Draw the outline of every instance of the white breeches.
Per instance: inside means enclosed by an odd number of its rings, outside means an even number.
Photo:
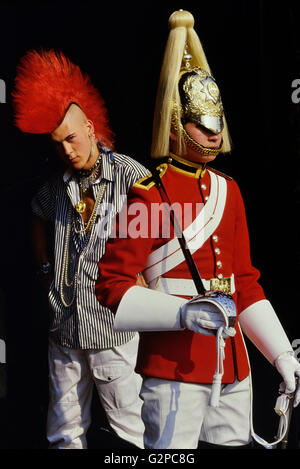
[[[90,411],[93,387],[95,385],[110,426],[121,438],[143,449],[143,439],[144,427],[141,417],[141,409],[142,403],[139,394],[142,381],[141,377],[134,372],[138,343],[138,334],[132,340],[125,344],[108,349],[94,350],[87,350],[71,349],[59,346],[51,341],[49,343],[49,386],[50,391],[47,428],[47,437],[52,449],[81,449],[87,447],[86,438],[86,433],[91,421]]]
[[[219,445],[230,445],[235,446],[248,444],[251,440],[251,415],[250,382],[249,378],[222,386],[219,407],[209,407],[209,401],[211,385],[189,383],[145,377],[142,385],[141,396],[144,401],[142,412],[142,417],[146,428],[144,438],[145,448],[158,449],[190,449],[197,448],[199,440]]]

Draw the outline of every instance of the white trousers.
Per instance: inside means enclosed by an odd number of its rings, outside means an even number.
[[[50,340],[49,345],[49,388],[50,392],[47,425],[47,436],[51,449],[83,449],[87,448],[86,433],[91,421],[91,416],[90,412],[93,386],[95,384],[101,402],[111,427],[121,438],[143,449],[143,439],[144,427],[141,417],[141,409],[142,403],[139,394],[142,381],[141,377],[134,372],[139,338],[137,334],[132,340],[125,344],[108,349],[94,350],[87,350],[71,349],[59,346]]]
[[[144,401],[142,409],[142,416],[145,426],[144,444],[146,449],[193,449],[198,447],[198,440],[219,445],[228,445],[232,446],[245,445],[251,442],[251,413],[250,384],[249,378],[229,384],[223,385],[220,400],[219,407],[209,407],[209,401],[211,389],[211,385],[189,383],[145,377],[142,385],[141,396]]]

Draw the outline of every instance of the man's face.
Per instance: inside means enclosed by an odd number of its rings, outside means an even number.
[[[188,134],[198,143],[204,147],[214,149],[216,149],[220,147],[222,140],[222,133],[215,134],[208,130],[191,122],[187,122],[184,127]],[[189,160],[197,162],[207,163],[215,159],[216,155],[210,155],[202,154],[192,149],[187,147],[187,156]]]
[[[91,150],[93,135],[93,124],[86,117],[80,108],[73,103],[68,110],[62,122],[51,134],[51,140],[55,143],[59,155],[68,166],[75,170],[88,169],[94,165],[98,155],[98,151],[91,155]]]
[[[198,143],[204,147],[214,149],[216,149],[220,147],[222,140],[222,133],[216,134],[208,130],[203,127],[191,122],[187,122],[184,126],[187,133]],[[186,147],[185,152],[180,155],[188,160],[195,162],[207,163],[215,159],[216,155],[208,155],[204,153],[201,153],[193,149],[187,144]],[[172,130],[170,134],[171,142],[171,147],[173,142],[176,147],[177,138],[177,133],[175,134]]]

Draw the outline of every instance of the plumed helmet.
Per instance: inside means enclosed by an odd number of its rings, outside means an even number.
[[[222,103],[219,89],[213,76],[200,40],[194,28],[194,17],[190,12],[183,10],[177,10],[169,18],[169,33],[165,49],[159,80],[154,113],[151,154],[152,158],[160,158],[169,154],[170,144],[170,129],[176,130],[178,138],[178,147],[179,153],[186,143],[194,149],[209,154],[226,153],[231,151],[231,143]],[[185,122],[194,122],[217,134],[222,131],[222,146],[218,149],[211,149],[203,147],[188,134],[184,127]]]

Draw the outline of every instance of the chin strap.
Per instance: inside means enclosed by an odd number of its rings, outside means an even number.
[[[200,144],[190,136],[183,126],[182,127],[183,137],[185,142],[189,148],[193,149],[192,150],[205,156],[212,156],[216,157],[223,149],[223,141],[220,147],[216,148],[211,148],[205,147]]]
[[[223,151],[223,140],[219,148],[213,148],[205,147],[192,138],[186,130],[181,120],[176,117],[175,113],[173,113],[171,119],[171,123],[172,127],[177,134],[182,134],[185,144],[194,151],[201,154],[205,156],[212,156],[216,157],[219,153]]]

